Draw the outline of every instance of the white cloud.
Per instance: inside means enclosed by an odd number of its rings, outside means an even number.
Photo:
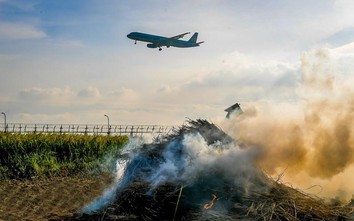
[[[52,47],[67,48],[69,49],[82,48],[84,47],[84,45],[81,41],[77,40],[69,39],[49,39],[46,43],[50,46]]]
[[[98,88],[90,86],[91,87],[88,87],[78,92],[78,96],[82,98],[97,98],[101,97],[100,90],[99,92]]]
[[[334,48],[333,49],[334,52],[349,54],[354,54],[354,42],[352,42],[347,44]]]
[[[30,113],[19,113],[16,117],[16,123],[21,123],[19,122],[26,123],[53,123],[64,124],[67,122],[73,123],[77,123],[78,121],[78,115],[77,115],[73,113],[67,113],[63,112],[58,114],[54,113],[40,113],[36,114]]]
[[[33,88],[21,90],[19,93],[19,97],[24,100],[29,101],[53,100],[57,100],[55,101],[67,99],[71,97],[73,97],[74,93],[73,92],[69,87],[59,88],[45,88],[33,87]]]
[[[248,102],[263,99],[270,99],[279,101],[284,100],[291,100],[296,99],[296,88],[300,82],[301,78],[299,66],[297,65],[274,60],[268,61],[263,60],[236,52],[233,52],[228,55],[224,55],[222,59],[223,62],[217,66],[214,66],[212,71],[202,74],[200,74],[185,80],[171,84],[163,84],[156,92],[158,97],[166,102],[184,103],[205,104],[220,104],[229,105],[225,102],[232,100],[240,99],[244,102]]]
[[[29,1],[22,1],[6,0],[0,0],[0,4],[9,5],[9,6],[14,7],[22,11],[28,12],[31,11],[35,10],[34,6],[35,4],[33,2]]]
[[[139,93],[135,90],[130,88],[123,87],[119,90],[115,90],[108,92],[108,95],[112,96],[115,100],[116,98],[118,103],[119,102],[127,104],[132,103],[136,103],[139,101],[140,97]]]
[[[175,91],[179,90],[178,86],[173,87],[173,86],[165,84],[162,85],[161,84],[157,91],[157,93],[171,93]]]
[[[31,24],[21,23],[0,22],[0,40],[8,40],[29,39],[38,39],[46,37],[46,33]]]

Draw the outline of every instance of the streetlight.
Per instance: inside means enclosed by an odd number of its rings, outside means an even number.
[[[109,136],[110,132],[110,129],[109,116],[105,114],[104,116],[107,117],[108,123],[108,129],[107,133]]]
[[[7,132],[7,128],[6,119],[6,114],[3,112],[0,113],[4,115],[4,131]]]

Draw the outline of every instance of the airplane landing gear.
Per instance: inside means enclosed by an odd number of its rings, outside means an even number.
[[[159,48],[159,51],[163,50],[161,49],[163,48]]]
[[[137,41],[135,41],[134,44],[137,44]]]

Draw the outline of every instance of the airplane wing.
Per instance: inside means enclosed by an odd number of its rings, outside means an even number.
[[[168,38],[168,40],[175,40],[183,37],[188,34],[190,34],[190,32],[188,32],[175,36]]]

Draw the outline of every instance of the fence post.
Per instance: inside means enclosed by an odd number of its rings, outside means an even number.
[[[133,134],[134,126],[131,126],[131,131],[130,135],[133,136]]]

